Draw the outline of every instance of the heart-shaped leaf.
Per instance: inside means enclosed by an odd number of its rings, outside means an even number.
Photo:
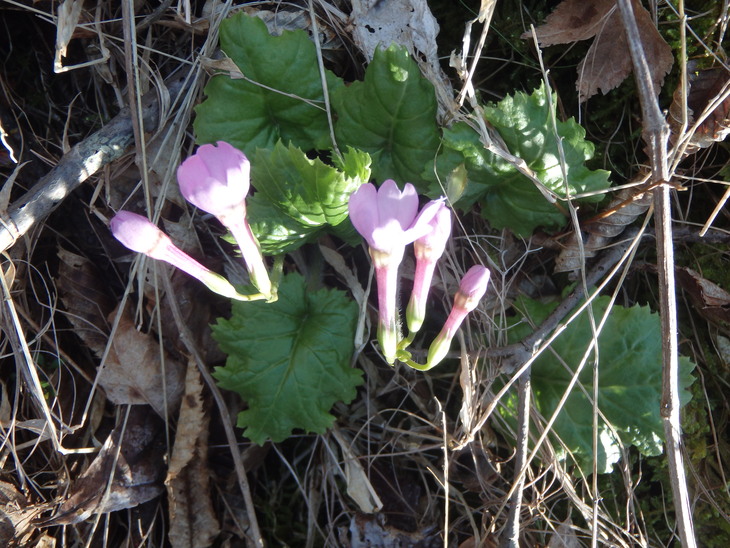
[[[223,351],[228,354],[226,365],[215,369],[214,375],[221,387],[238,392],[248,405],[248,409],[238,415],[238,426],[245,429],[244,434],[255,443],[262,444],[268,439],[277,442],[288,438],[294,429],[323,434],[335,419],[329,412],[336,401],[350,402],[356,396],[356,387],[362,383],[362,372],[351,367],[358,308],[342,291],[325,289],[310,292],[300,274],[289,274],[282,279],[279,289],[279,300],[273,303],[258,302],[234,303],[230,320],[220,319],[213,327],[214,336]]]

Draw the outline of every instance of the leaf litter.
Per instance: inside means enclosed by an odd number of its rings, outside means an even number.
[[[591,46],[577,69],[578,77],[576,86],[580,101],[584,102],[600,91],[604,94],[617,87],[632,71],[629,47],[616,2],[612,0],[563,0],[547,18],[545,23],[535,29],[538,43],[544,47],[560,44],[567,44],[593,38]],[[649,13],[638,0],[631,1],[655,89],[659,90],[674,61],[671,48],[659,33]],[[522,39],[532,39],[532,33],[524,32]]]
[[[44,422],[31,411],[20,409],[14,397],[3,391],[2,423],[4,436],[2,458],[7,497],[5,511],[16,530],[0,537],[6,544],[48,540],[54,529],[38,529],[35,524],[70,523],[64,529],[68,537],[83,543],[103,529],[140,546],[143,540],[131,530],[135,528],[152,532],[145,542],[157,546],[166,542],[206,545],[217,531],[229,541],[254,543],[248,534],[245,505],[228,482],[230,470],[227,453],[206,441],[208,427],[213,438],[219,425],[211,417],[199,383],[180,351],[181,346],[174,321],[156,292],[158,281],[146,271],[128,285],[136,318],[160,315],[161,335],[153,329],[141,329],[128,310],[123,313],[116,334],[120,348],[111,358],[117,375],[106,385],[119,401],[102,400],[102,410],[81,428],[70,420],[61,431],[69,454],[52,454],[44,448],[49,434],[41,435]],[[357,398],[348,406],[341,405],[333,411],[350,449],[335,457],[322,455],[325,450],[320,436],[300,436],[276,446],[281,451],[272,453],[270,444],[254,451],[242,438],[246,468],[251,480],[259,518],[269,539],[296,538],[303,542],[322,541],[324,545],[354,545],[367,541],[438,545],[444,512],[452,518],[453,532],[464,545],[490,545],[502,521],[497,507],[511,485],[509,453],[489,427],[476,432],[480,443],[470,447],[458,457],[471,463],[464,478],[449,476],[447,463],[457,458],[449,452],[453,415],[461,408],[470,425],[477,425],[491,381],[481,354],[468,354],[471,369],[464,368],[458,378],[446,370],[425,378],[394,373],[370,361],[365,350],[360,363],[366,372],[366,398]],[[48,280],[57,283],[69,330],[83,342],[84,350],[69,357],[75,361],[67,368],[63,361],[57,371],[37,360],[50,386],[44,397],[54,401],[53,387],[68,387],[57,380],[70,372],[79,389],[74,408],[84,407],[88,387],[97,375],[96,367],[107,345],[121,292],[118,286],[126,274],[127,259],[117,260],[114,268],[109,269],[109,242],[103,238],[104,229],[92,219],[93,230],[74,232],[70,243],[76,257],[62,253],[57,260],[62,274]],[[564,33],[561,44],[593,38],[593,43],[578,73],[581,99],[610,90],[629,75],[625,65],[601,66],[603,58],[628,57],[609,41],[621,38],[595,30],[598,25],[619,27],[602,2],[584,2],[586,10],[570,7],[578,20],[572,37],[564,24],[552,32]],[[157,23],[145,28],[153,48],[145,50],[165,71],[169,66],[170,53],[191,63],[196,57],[180,45],[206,36],[202,49],[206,58],[212,58],[219,12],[213,9],[200,10],[210,18],[191,27],[189,15],[173,8],[155,14],[152,7],[139,3],[139,14],[158,18]],[[552,249],[521,248],[511,236],[491,233],[484,221],[464,215],[468,236],[462,237],[484,253],[507,261],[501,266],[505,286],[501,289],[502,306],[510,307],[512,290],[526,277],[535,281],[547,279],[537,266],[550,260]],[[531,470],[535,499],[565,502],[587,517],[591,511],[572,488],[589,489],[589,484],[559,475],[550,476],[539,462]],[[529,511],[538,510],[541,522],[549,522],[557,533],[526,531],[526,542],[554,545],[587,541],[582,521],[579,526],[536,501]],[[31,303],[27,308],[28,328],[29,343],[42,354],[53,344],[73,349],[63,333],[44,329],[49,319]],[[333,457],[341,467],[356,459],[350,474],[353,486],[362,494],[372,488],[378,496],[390,498],[376,518],[364,517],[358,510],[373,508],[367,496],[350,498],[342,484],[327,474]],[[215,316],[227,315],[225,304],[213,303],[201,308],[190,305],[196,294],[180,290],[190,285],[173,278],[176,295],[189,317],[205,325]],[[148,378],[163,358],[162,352],[170,352],[164,362],[174,362],[179,395],[171,400],[180,404],[180,411],[158,393],[161,380]],[[692,299],[717,312],[724,312],[723,294],[705,278],[689,273]],[[49,128],[43,138],[28,141],[36,155],[40,149],[52,162],[56,153],[37,143],[57,141],[64,143],[64,127],[53,124],[58,112],[65,112],[67,104],[49,106]],[[89,211],[102,218],[109,211],[102,187],[112,188],[114,178],[108,173],[99,175],[99,191],[93,203],[77,203],[73,214],[84,218]],[[115,51],[115,64],[108,65],[114,78],[103,80],[93,72],[88,73],[97,90],[126,87],[123,52]],[[712,103],[714,82],[704,88],[703,77],[693,81],[690,90],[690,114],[695,117]],[[623,526],[644,530],[642,521],[632,514],[629,523],[611,530],[609,509],[599,507],[599,527],[618,545],[626,545]],[[195,75],[183,107],[166,114],[179,117],[165,131],[188,127],[194,97],[203,81]],[[707,118],[715,120],[695,133],[709,135],[708,147],[723,136],[727,108],[724,102]],[[168,480],[168,499],[178,506],[170,526],[154,516],[166,473]],[[22,257],[43,265],[43,250],[57,245],[55,239],[35,234],[29,237],[30,248]],[[471,336],[497,343],[503,334],[485,317],[471,325]],[[654,47],[646,50],[657,66],[654,83],[660,83],[666,74],[666,48],[652,37]],[[121,39],[121,27],[106,21],[118,21],[118,14],[109,12],[96,23],[105,30],[97,35]],[[160,213],[165,225],[179,218],[179,201],[173,208],[167,203],[155,203],[155,213]],[[75,109],[68,121],[71,140],[79,138],[88,130]],[[649,13],[635,1],[641,27],[648,36],[657,36]],[[13,296],[20,302],[41,292],[29,283],[23,287],[15,286]],[[318,20],[345,23],[338,19],[338,6],[315,2],[328,15]],[[92,46],[94,41],[72,35],[66,52],[78,56],[77,45]],[[500,461],[486,486],[478,462],[494,462]],[[207,245],[218,236],[213,235],[202,247],[191,239],[191,246],[211,258],[220,247]],[[473,390],[471,409],[464,409],[458,380]],[[135,186],[143,177],[133,165],[145,158],[126,156]],[[178,131],[172,140],[186,155],[191,146]],[[123,198],[145,208],[144,192],[130,193]],[[206,232],[198,217],[183,217],[182,224]],[[449,257],[453,263],[465,262],[466,248],[458,248]],[[175,177],[163,167],[154,175],[164,184]],[[437,421],[436,402],[446,404],[445,423]],[[197,535],[195,521],[181,517],[192,512],[205,522]],[[544,478],[559,478],[559,488],[539,484]],[[640,494],[629,483],[630,499],[626,507],[636,502]],[[83,21],[95,21],[94,12],[88,8],[82,12]],[[60,234],[64,226],[55,218],[47,224]],[[523,515],[526,530],[535,525],[534,515]],[[485,515],[497,516],[491,524],[476,523]],[[157,416],[167,414],[171,421],[162,428]],[[348,270],[357,262],[347,255],[343,256]],[[298,515],[291,514],[302,499],[307,501]],[[231,409],[237,411],[242,402],[228,399]],[[28,522],[44,512],[44,518],[28,528]],[[83,112],[93,118],[98,109],[85,107]],[[19,172],[18,181],[28,186],[28,177]],[[114,112],[113,101],[99,108]],[[55,510],[56,523],[48,518],[50,508]],[[310,266],[300,253],[297,264]],[[336,276],[327,272],[328,282],[337,283]],[[36,424],[33,435],[23,425]],[[165,428],[174,438],[174,446],[165,434]],[[25,280],[23,265],[19,263],[21,280]],[[186,370],[188,377],[185,383],[179,380]],[[495,318],[493,302],[487,310]],[[427,489],[414,489],[412,484],[424,485]],[[156,199],[162,194],[153,189],[151,193]],[[119,522],[132,522],[129,530]],[[84,451],[97,450],[95,458]],[[53,469],[53,479],[43,476]],[[448,299],[439,292],[434,299]],[[490,234],[486,239],[472,234]],[[22,242],[12,252],[20,253]],[[123,401],[139,402],[129,407]],[[14,127],[3,120],[3,128]],[[170,462],[159,461],[163,454]],[[592,5],[595,14],[586,13]]]

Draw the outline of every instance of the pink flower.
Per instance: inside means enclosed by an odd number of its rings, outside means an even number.
[[[468,313],[474,310],[485,293],[491,276],[489,270],[479,264],[470,268],[462,279],[459,290],[455,296],[452,309],[441,331],[429,348],[427,363],[429,368],[433,367],[443,360],[449,350],[453,337]]]
[[[252,232],[246,218],[246,208],[245,199],[250,187],[250,164],[244,153],[225,142],[219,141],[216,146],[208,144],[200,146],[195,154],[184,161],[178,168],[177,175],[181,192],[190,203],[202,210],[214,215],[232,234],[240,249],[252,282],[264,295],[271,296],[272,288],[258,242]]]
[[[110,227],[113,235],[125,246],[131,250],[168,263],[198,279],[214,292],[229,298],[237,298],[238,294],[233,286],[224,278],[206,268],[173,244],[169,237],[145,217],[128,211],[120,211],[110,220]]]
[[[200,146],[194,155],[187,158],[178,168],[177,173],[180,190],[185,199],[196,207],[217,217],[226,225],[223,220],[229,216],[245,216],[245,200],[250,187],[250,164],[244,153],[225,142],[219,141],[216,146],[209,144]]]
[[[428,223],[436,213],[438,203],[431,202],[418,214],[418,196],[414,186],[407,182],[401,192],[393,180],[386,180],[379,189],[369,183],[360,186],[350,197],[348,208],[351,221],[356,229],[368,242],[370,255],[375,266],[378,291],[378,306],[379,312],[378,339],[385,358],[390,364],[394,363],[400,336],[399,332],[396,307],[398,284],[398,267],[402,260],[406,246],[433,229]]]
[[[437,261],[442,256],[451,233],[451,213],[449,208],[439,199],[436,213],[429,223],[432,229],[429,233],[421,237],[414,242],[414,248],[416,259],[416,267],[413,290],[406,314],[408,326],[411,333],[418,332],[424,320],[427,299]]]
[[[432,201],[418,214],[418,195],[412,184],[407,182],[402,193],[393,180],[386,180],[379,189],[369,183],[360,186],[350,197],[348,209],[351,221],[356,229],[368,242],[375,266],[385,266],[385,263],[400,263],[406,246],[427,233],[431,230],[429,222],[436,213],[438,204]]]

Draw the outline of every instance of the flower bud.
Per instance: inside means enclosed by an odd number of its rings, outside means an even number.
[[[490,276],[489,270],[479,264],[471,267],[461,280],[460,287],[454,299],[453,307],[441,331],[429,348],[427,362],[428,368],[435,367],[447,354],[454,336],[467,314],[475,309],[486,291]]]
[[[154,259],[166,262],[176,267],[199,280],[215,293],[230,298],[239,298],[240,296],[230,282],[218,274],[211,271],[178,248],[167,235],[145,217],[128,211],[120,211],[110,220],[110,227],[113,235],[126,247],[133,251],[141,253]]]

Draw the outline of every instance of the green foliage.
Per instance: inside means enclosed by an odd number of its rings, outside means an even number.
[[[436,124],[437,105],[433,85],[422,76],[417,65],[404,48],[393,45],[386,50],[378,49],[366,71],[364,81],[354,83],[347,87],[342,87],[332,93],[332,103],[338,115],[336,138],[340,145],[352,146],[370,153],[373,159],[373,174],[378,181],[393,179],[402,184],[406,182],[419,183],[425,165],[433,162],[439,143],[439,136]]]
[[[274,303],[256,302],[234,303],[231,320],[221,318],[213,328],[214,337],[228,357],[226,365],[215,369],[214,375],[221,387],[239,393],[250,407],[238,415],[238,426],[245,429],[244,434],[255,443],[262,444],[268,439],[277,442],[289,438],[294,428],[322,434],[335,421],[329,410],[336,401],[350,402],[356,396],[356,387],[360,385],[362,372],[350,366],[358,311],[357,305],[340,291],[324,289],[313,292],[307,290],[303,277],[296,273],[284,277],[279,288],[279,299]]]
[[[370,178],[370,158],[367,153],[348,149],[334,167],[329,166],[317,159],[311,160],[300,150],[291,144],[287,147],[280,142],[271,149],[258,149],[252,161],[252,181],[258,192],[248,201],[248,213],[250,224],[265,253],[280,253],[290,251],[317,237],[325,227],[336,227],[348,218],[347,206],[350,194]]]
[[[646,307],[636,306],[629,308],[614,305],[598,338],[599,377],[598,405],[603,418],[598,418],[598,472],[608,474],[620,456],[620,446],[635,445],[643,455],[652,456],[662,453],[663,428],[660,411],[662,368],[662,353],[659,316]],[[587,312],[585,310],[551,345],[551,351],[543,352],[532,365],[532,387],[537,408],[546,420],[552,416],[593,336]],[[588,396],[593,394],[592,369],[590,360],[579,376],[580,384],[573,389],[553,426],[553,432],[573,455],[585,473],[592,471],[593,410]],[[533,325],[541,323],[558,303],[545,304],[522,298],[518,306]],[[691,397],[687,390],[694,380],[691,374],[693,365],[687,358],[680,358],[681,396],[684,404]],[[597,324],[609,305],[609,297],[599,297],[594,301],[593,309]],[[530,333],[529,325],[525,323],[515,326],[510,332],[511,342],[520,340]],[[509,406],[515,406],[517,396],[513,396]]]
[[[555,95],[552,105],[548,105],[544,84],[530,95],[520,92],[484,109],[485,118],[498,132],[511,153],[523,159],[546,188],[563,197],[591,191],[599,191],[609,186],[608,171],[587,169],[585,162],[593,156],[594,146],[585,139],[585,130],[572,118],[564,122],[557,121],[557,132],[562,142],[567,178],[567,189],[563,176],[558,145],[551,120],[551,113],[555,108]],[[486,150],[480,142],[478,134],[465,123],[457,123],[452,128],[444,130],[443,148],[437,161],[437,172],[441,180],[447,180],[452,172],[462,166],[466,167],[467,183],[462,195],[458,192],[452,196],[459,208],[466,209],[477,203],[481,206],[481,212],[494,228],[508,228],[522,236],[528,236],[536,227],[559,228],[566,224],[567,218],[557,207],[546,199],[532,181],[521,174],[509,163]],[[432,180],[431,193],[438,194],[442,191],[427,167],[424,176]],[[599,195],[583,201],[600,200]]]
[[[327,148],[331,146],[321,81],[315,46],[304,31],[284,31],[280,37],[271,36],[264,22],[258,18],[248,16],[241,12],[221,22],[220,47],[230,57],[249,81],[221,75],[213,77],[205,88],[207,99],[197,107],[194,127],[198,142],[205,143],[225,140],[251,156],[257,148],[271,148],[280,139],[306,150]],[[332,91],[343,85],[342,81],[326,70],[327,87]]]

